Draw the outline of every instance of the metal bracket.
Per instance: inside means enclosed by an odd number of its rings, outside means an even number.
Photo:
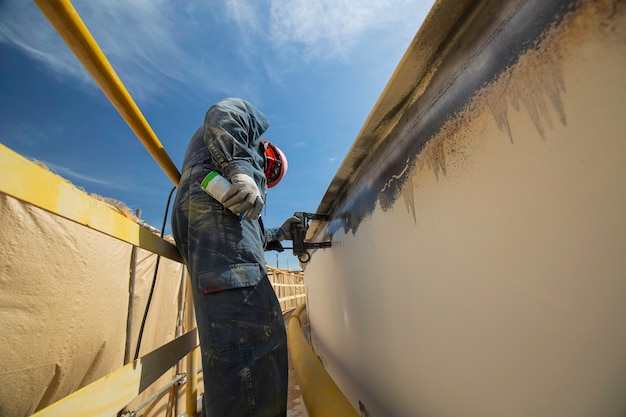
[[[326,248],[331,247],[331,242],[304,242],[309,225],[310,220],[329,221],[329,216],[315,213],[301,212],[295,212],[294,216],[298,217],[302,221],[292,224],[291,230],[293,245],[292,249],[294,256],[297,256],[301,263],[308,263],[311,257],[307,249],[320,248]]]

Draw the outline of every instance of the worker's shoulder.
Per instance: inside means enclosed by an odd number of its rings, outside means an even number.
[[[251,109],[254,109],[258,111],[254,105],[249,101],[245,99],[237,97],[228,97],[220,100],[215,103],[212,107],[230,108],[233,109],[248,111]]]
[[[213,105],[209,110],[209,112],[216,111],[219,113],[225,113],[233,117],[239,116],[250,117],[253,121],[257,123],[262,134],[269,126],[269,121],[265,114],[258,109],[254,104],[242,98],[234,97],[229,97],[220,100]]]

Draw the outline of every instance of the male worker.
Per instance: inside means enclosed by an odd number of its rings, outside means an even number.
[[[290,240],[290,224],[298,218],[288,219],[281,228],[264,228],[260,215],[266,196],[266,187],[276,186],[288,168],[284,154],[273,144],[260,137],[270,126],[265,115],[249,102],[234,97],[219,101],[209,108],[202,126],[194,134],[185,153],[181,179],[173,208],[172,229],[177,245],[187,265],[190,276],[201,348],[204,383],[203,416],[209,417],[252,416],[263,417],[286,416],[288,372],[286,334],[280,306],[267,276],[264,250],[269,242],[275,244],[284,239]],[[210,171],[216,171],[232,183],[230,190],[218,201],[202,190],[201,183]]]

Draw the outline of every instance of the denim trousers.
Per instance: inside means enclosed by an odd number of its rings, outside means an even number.
[[[258,221],[240,219],[203,191],[199,184],[207,173],[199,168],[183,175],[172,210],[172,231],[178,247],[186,263],[190,276],[201,351],[204,383],[203,417],[286,417],[288,371],[286,331],[279,303],[267,276],[264,255],[264,231]]]

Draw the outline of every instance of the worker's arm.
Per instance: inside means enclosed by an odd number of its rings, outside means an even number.
[[[241,99],[232,98],[223,100],[213,105],[207,112],[204,125],[205,129],[204,140],[212,156],[213,161],[223,176],[230,181],[235,174],[244,174],[256,180],[255,174],[260,175],[263,171],[255,172],[255,166],[263,167],[264,163],[262,159],[264,153],[259,154],[259,147],[263,146],[261,142],[261,135],[269,128],[269,122],[265,115],[250,103]]]
[[[296,216],[292,216],[285,221],[280,227],[272,228],[267,228],[265,233],[266,237],[266,241],[265,248],[267,251],[271,250],[275,250],[281,253],[284,249],[280,243],[281,241],[286,240],[292,240],[293,238],[291,230],[293,225],[301,222],[301,219]]]
[[[264,154],[261,136],[269,126],[269,122],[265,116],[251,104],[241,99],[232,99],[221,100],[208,110],[205,118],[204,141],[212,156],[213,162],[225,178],[231,182],[232,186],[223,197],[222,204],[235,213],[242,213],[246,219],[258,219],[264,204],[265,178],[263,170],[264,162]]]

